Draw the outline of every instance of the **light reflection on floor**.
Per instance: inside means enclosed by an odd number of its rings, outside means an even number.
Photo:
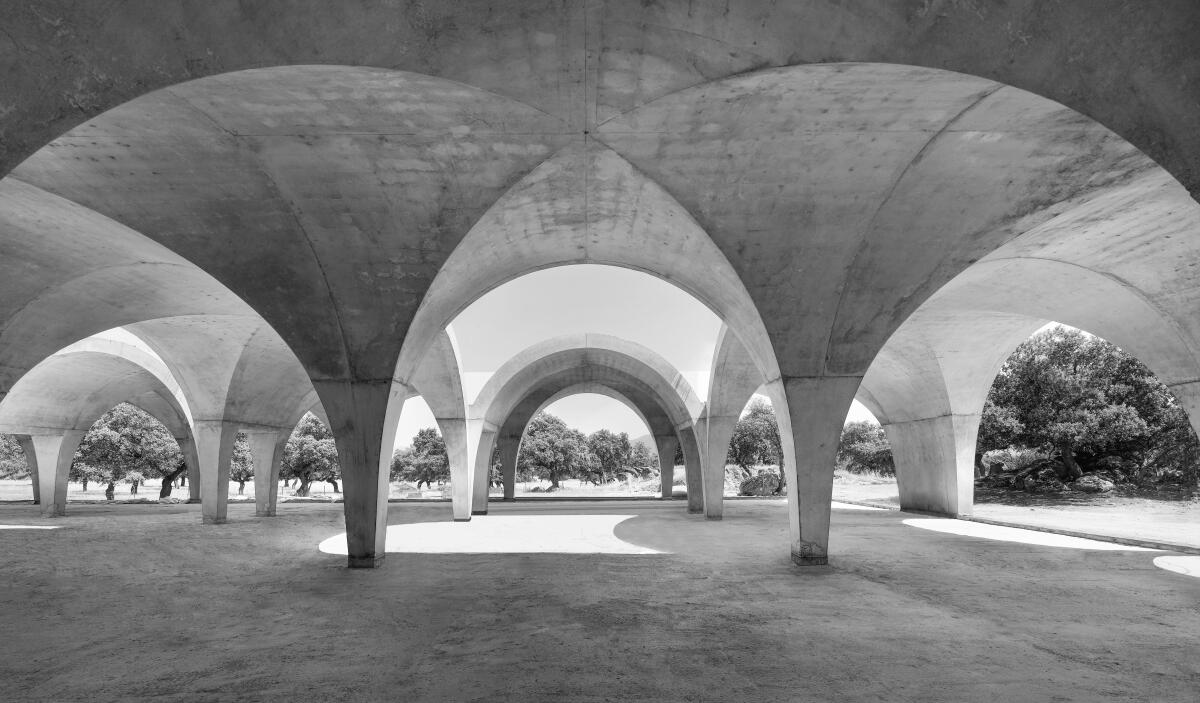
[[[1154,558],[1153,563],[1160,568],[1193,577],[1200,578],[1200,556],[1162,556]]]
[[[57,529],[61,526],[47,526],[25,525],[4,525],[0,524],[0,530],[50,530]]]
[[[937,518],[903,519],[904,525],[940,532],[985,539],[1054,547],[1089,550],[1124,551],[1161,551],[1141,547],[1131,546],[1058,534],[962,520]]]
[[[478,554],[483,553],[534,553],[623,554],[636,555],[665,553],[660,551],[628,543],[616,537],[614,531],[618,524],[636,516],[603,514],[599,515],[523,515],[476,516],[469,522],[438,522],[392,525],[387,528],[386,553]],[[318,547],[321,552],[347,555],[346,537],[345,533],[324,540]]]

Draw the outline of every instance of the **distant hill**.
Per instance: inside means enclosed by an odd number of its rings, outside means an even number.
[[[657,454],[657,448],[652,435],[648,434],[629,439],[631,446],[641,444],[652,454]]]

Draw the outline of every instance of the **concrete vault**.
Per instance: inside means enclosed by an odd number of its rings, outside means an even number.
[[[432,402],[459,471],[478,481],[478,441],[565,389],[598,383],[632,402],[650,422],[691,428],[695,468],[715,487],[717,458],[743,400],[761,386],[777,408],[789,474],[792,555],[799,564],[827,561],[832,461],[845,412],[856,395],[876,411],[896,445],[905,505],[950,513],[970,511],[969,485],[962,474],[988,381],[1009,348],[1047,319],[1101,333],[1145,360],[1192,410],[1198,373],[1197,262],[1200,179],[1200,11],[1187,2],[1096,12],[1089,3],[1019,1],[972,12],[973,3],[808,2],[518,2],[499,15],[471,0],[411,11],[387,2],[199,3],[164,0],[148,4],[24,4],[0,10],[0,61],[7,87],[0,109],[0,402],[48,379],[36,369],[63,347],[122,325],[157,352],[188,402],[208,522],[224,521],[222,475],[236,427],[256,427],[275,456],[282,431],[320,401],[343,464],[350,565],[374,566],[384,553],[387,465],[402,402],[418,392]],[[714,363],[715,390],[704,404],[675,387],[672,395],[614,358],[596,362],[586,374],[538,361],[513,392],[489,394],[483,409],[466,406],[447,324],[473,300],[506,281],[540,268],[590,261],[643,270],[682,287],[720,316],[728,327]],[[480,506],[473,487],[456,500],[456,515]],[[1046,27],[1072,27],[1089,41],[1066,41]],[[720,517],[719,497],[704,495],[707,516]]]

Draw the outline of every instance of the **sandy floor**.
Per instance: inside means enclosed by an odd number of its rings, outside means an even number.
[[[232,505],[230,525],[201,526],[196,505],[79,505],[68,518],[40,519],[34,506],[0,505],[0,524],[55,525],[57,530],[0,530],[0,555],[5,561],[0,599],[0,698],[7,700],[155,700],[627,701],[1194,701],[1200,675],[1195,649],[1200,632],[1200,580],[1154,567],[1151,552],[1099,551],[1026,545],[929,531],[902,524],[910,516],[893,511],[838,510],[833,514],[832,566],[798,569],[787,560],[787,520],[783,501],[732,501],[721,523],[686,515],[681,502],[497,504],[492,516],[633,514],[613,530],[618,539],[662,554],[391,554],[377,571],[346,570],[343,557],[320,553],[317,544],[343,531],[340,505],[283,504],[278,518],[253,518],[251,506]],[[450,507],[439,504],[393,504],[391,524],[447,522]]]

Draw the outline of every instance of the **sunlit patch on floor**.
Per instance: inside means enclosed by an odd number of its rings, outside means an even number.
[[[47,526],[25,525],[0,525],[0,530],[49,530],[58,529],[60,526]]]
[[[903,523],[910,526],[939,532],[992,540],[1023,543],[1034,545],[1089,550],[1126,551],[1160,551],[1150,549],[1033,530],[1029,530],[962,520],[934,518],[926,519],[904,519]]]
[[[630,515],[548,515],[506,516],[477,516],[468,522],[439,522],[393,525],[388,527],[386,551],[390,553],[434,553],[438,554],[525,553],[626,554],[633,555],[665,553],[658,550],[635,545],[617,538],[614,531],[618,524],[636,516]],[[342,533],[321,542],[319,546],[320,551],[332,554],[347,554],[346,535]]]
[[[1200,578],[1200,556],[1160,556],[1153,560],[1154,565],[1160,568],[1193,577]]]
[[[878,507],[854,504],[835,501],[831,503],[833,509],[845,510],[868,511],[885,511],[888,509]]]

